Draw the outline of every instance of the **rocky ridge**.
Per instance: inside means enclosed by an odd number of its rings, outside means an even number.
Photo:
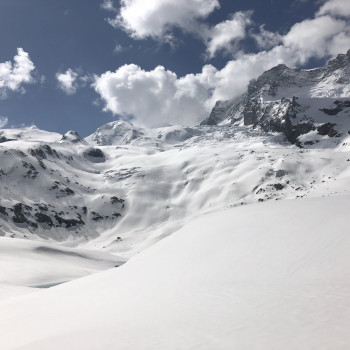
[[[345,54],[340,54],[323,67],[309,70],[304,70],[297,68],[289,68],[285,65],[281,64],[267,71],[255,80],[251,81],[245,94],[235,101],[218,101],[212,111],[208,119],[202,122],[202,125],[216,125],[221,123],[259,127],[265,131],[282,132],[290,142],[301,147],[311,146],[324,140],[324,136],[341,138],[347,135],[350,128],[348,117],[350,110],[350,50]]]

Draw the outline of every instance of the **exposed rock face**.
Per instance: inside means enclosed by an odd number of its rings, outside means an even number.
[[[73,130],[69,131],[62,136],[61,141],[73,143],[81,143],[86,144],[86,141],[82,138],[81,137],[76,131],[71,131]]]
[[[98,148],[90,148],[85,152],[84,153],[84,157],[90,161],[99,163],[100,162],[104,162],[106,159],[104,153]]]
[[[260,127],[265,131],[282,132],[290,142],[301,146],[300,137],[317,129],[318,135],[332,137],[341,136],[338,123],[342,124],[342,120],[329,119],[335,117],[343,117],[350,109],[350,50],[345,54],[339,55],[323,67],[310,70],[303,70],[295,68],[290,68],[281,64],[265,72],[257,79],[250,82],[246,92],[240,99],[233,101],[218,101],[209,116],[202,124],[207,125],[215,125],[222,122],[234,125],[242,125]],[[308,144],[312,144],[307,139]]]

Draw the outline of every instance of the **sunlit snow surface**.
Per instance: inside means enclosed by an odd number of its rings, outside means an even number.
[[[350,138],[344,113],[341,138],[314,135],[320,142],[307,149],[301,149],[288,143],[281,134],[268,134],[249,127],[173,127],[145,130],[124,122],[110,123],[83,141],[73,132],[62,135],[35,130],[2,130],[1,136],[9,140],[0,143],[1,178],[0,187],[2,212],[0,225],[0,349],[97,349],[267,349],[348,349],[350,342],[347,330],[350,319],[348,303],[350,288],[347,277],[349,270],[348,210],[350,199]],[[18,202],[25,204],[24,214],[32,221],[42,204],[47,205],[47,215],[73,219],[82,218],[84,225],[70,227],[41,225],[36,228],[26,224],[13,222],[11,209]],[[92,148],[101,150],[103,157],[95,157]],[[116,210],[121,216],[112,217]]]
[[[300,199],[249,205],[205,215],[191,222],[178,231],[132,259],[121,267],[70,282],[0,304],[0,349],[50,350],[63,349],[71,350],[158,349],[264,349],[269,350],[292,349],[348,349],[350,342],[348,327],[350,320],[350,283],[348,277],[350,270],[348,210],[350,201],[349,195],[324,198]]]

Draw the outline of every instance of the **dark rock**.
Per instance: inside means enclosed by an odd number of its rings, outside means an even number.
[[[60,216],[56,214],[55,216],[54,216],[57,221],[59,225],[59,226],[63,226],[63,225],[67,228],[74,227],[79,225],[83,225],[86,223],[80,219],[67,219]]]
[[[37,222],[41,223],[45,223],[49,225],[51,228],[53,225],[52,219],[47,215],[42,213],[37,213],[35,214],[36,220]]]
[[[71,131],[73,130],[69,131],[62,136],[61,141],[63,141],[75,143],[84,143],[84,141],[79,134],[75,131]]]
[[[0,206],[0,214],[7,216],[8,216],[7,212],[6,211],[7,208],[2,206]]]
[[[319,110],[327,114],[328,115],[332,115],[330,116],[336,115],[343,110],[342,108],[338,107],[337,107],[333,109],[329,109],[325,108]]]
[[[47,158],[45,153],[42,149],[38,148],[39,149],[30,149],[29,151],[31,155],[39,160],[45,159]]]
[[[0,139],[0,143],[2,143],[10,141],[14,141],[17,139],[11,139],[4,137],[6,136],[1,136]]]
[[[27,223],[28,224],[29,222],[25,216],[24,217],[23,211],[23,207],[24,207],[22,203],[18,203],[14,205],[13,209],[14,215],[12,218],[13,222],[19,224]]]
[[[84,153],[84,157],[90,160],[90,161],[97,162],[104,162],[106,159],[104,153],[98,148],[91,148]]]
[[[330,122],[323,124],[317,128],[317,131],[319,135],[323,135],[323,136],[327,135],[330,137],[335,137],[339,135],[338,131],[333,128],[337,125],[334,123],[328,123]]]
[[[284,185],[280,183],[277,183],[272,185],[276,190],[282,190],[284,187]]]
[[[281,170],[277,170],[275,176],[278,177],[282,177],[288,174],[289,173],[285,170],[279,169]]]
[[[100,214],[93,211],[91,212],[92,216],[91,219],[94,221],[99,221],[103,219],[103,215],[102,217]]]
[[[67,193],[67,195],[74,195],[75,193],[71,188],[67,187],[63,190],[61,190]]]
[[[126,201],[123,199],[119,198],[115,196],[114,196],[112,197],[111,198],[111,202],[112,204],[116,204],[118,203],[122,204]]]

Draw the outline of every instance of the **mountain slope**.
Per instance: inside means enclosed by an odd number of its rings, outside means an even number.
[[[328,198],[318,198],[266,203],[240,207],[207,215],[186,225],[180,230],[120,267],[17,299],[0,305],[1,349],[7,350],[56,349],[78,350],[111,349],[202,349],[249,349],[290,350],[329,349],[338,350],[348,348],[350,341],[348,329],[350,314],[348,303],[350,284],[346,277],[350,271],[348,216],[349,196],[336,196]]]
[[[347,144],[327,149],[313,149],[301,151],[287,143],[282,136],[244,127],[212,126],[200,126],[188,132],[188,128],[174,127],[151,130],[139,129],[142,135],[130,141],[109,141],[109,145],[96,146],[91,140],[77,140],[56,134],[50,134],[51,143],[46,135],[46,142],[22,139],[0,143],[1,175],[0,231],[4,236],[39,240],[49,240],[66,245],[108,250],[128,258],[174,231],[192,218],[207,212],[261,201],[333,194],[348,191],[349,163],[350,156]],[[130,124],[118,123],[113,125],[118,135],[118,126],[132,128]]]
[[[221,123],[235,125],[249,125],[258,126],[266,131],[283,132],[289,141],[301,147],[308,147],[321,142],[317,147],[327,147],[331,144],[341,144],[348,134],[350,113],[350,49],[345,56],[343,53],[323,67],[310,70],[293,69],[281,64],[264,73],[257,79],[250,82],[247,93],[237,100],[231,101],[218,101],[209,118],[201,124],[214,125]],[[340,138],[331,142],[327,139],[334,138]],[[323,145],[326,140],[327,146]]]

